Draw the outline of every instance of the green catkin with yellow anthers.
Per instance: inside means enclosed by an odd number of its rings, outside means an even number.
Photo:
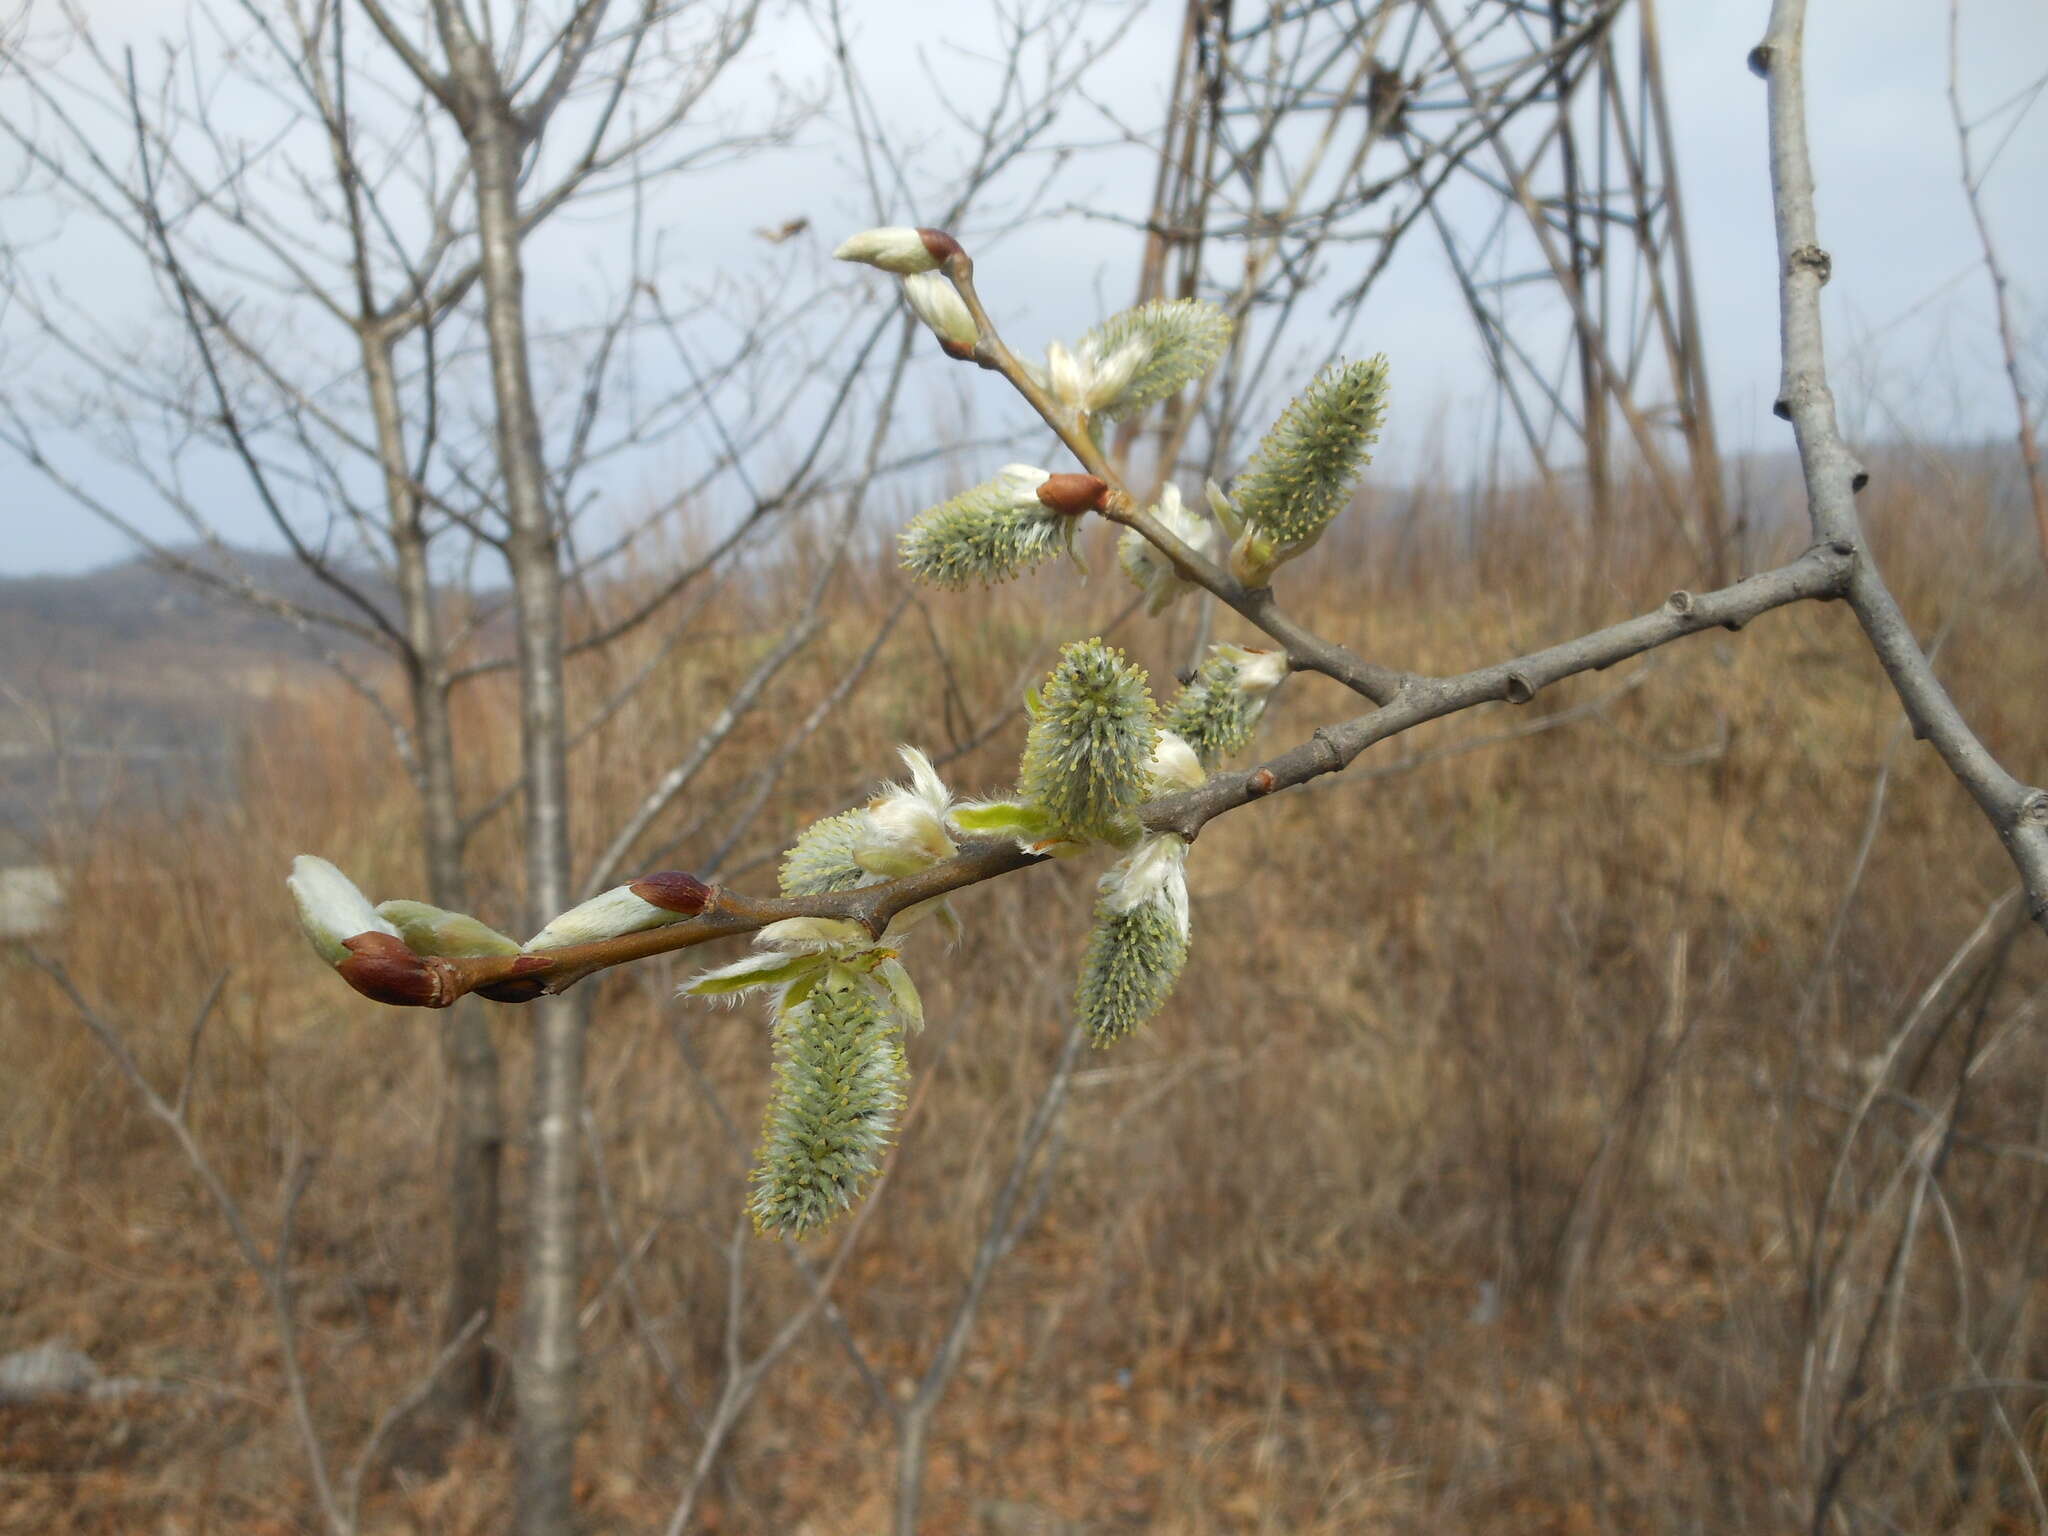
[[[1388,368],[1384,355],[1365,362],[1329,365],[1287,408],[1262,441],[1247,468],[1231,487],[1233,501],[1244,523],[1280,549],[1298,549],[1313,543],[1347,503],[1375,444],[1384,415]]]
[[[1222,760],[1249,745],[1264,704],[1237,685],[1237,664],[1226,656],[1210,656],[1176,698],[1162,721],[1164,728],[1181,736],[1191,747],[1204,768],[1213,770]]]
[[[1046,810],[1062,827],[1081,838],[1111,839],[1128,833],[1127,815],[1144,797],[1148,784],[1148,764],[1158,736],[1157,714],[1144,671],[1097,637],[1067,644],[1034,704],[1019,778],[1023,797]]]
[[[917,580],[940,588],[959,589],[973,583],[991,584],[1007,581],[1067,548],[1072,521],[1035,502],[1021,506],[1002,491],[1002,481],[991,481],[920,514],[898,535],[901,566]]]
[[[1144,346],[1148,353],[1128,384],[1099,414],[1111,420],[1128,416],[1174,394],[1190,382],[1208,372],[1226,349],[1233,329],[1229,316],[1221,307],[1200,299],[1155,300],[1111,316],[1082,337],[1079,350],[1095,359],[1108,359],[1132,342]]]
[[[1094,926],[1082,965],[1076,996],[1077,1014],[1098,1047],[1111,1045],[1155,1016],[1170,994],[1187,958],[1189,944],[1165,906],[1155,900],[1118,913],[1105,902],[1097,902]]]
[[[807,827],[781,859],[780,887],[785,896],[826,894],[858,887],[866,878],[866,873],[854,858],[854,846],[867,813],[858,808],[821,819]]]
[[[748,1204],[757,1230],[767,1235],[801,1237],[817,1230],[851,1204],[878,1170],[893,1136],[907,1075],[899,1021],[871,984],[836,964],[800,1003],[785,1009],[774,1026],[777,1086],[766,1113]]]

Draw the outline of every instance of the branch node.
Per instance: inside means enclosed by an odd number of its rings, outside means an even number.
[[[1759,43],[1747,54],[1747,65],[1750,71],[1759,78],[1768,79],[1773,59],[1772,49],[1768,43]]]
[[[1795,248],[1789,258],[1793,269],[1803,268],[1813,272],[1819,284],[1824,285],[1830,280],[1832,272],[1832,260],[1828,252],[1817,245],[1808,244]]]
[[[2033,789],[2021,804],[2017,818],[2019,825],[2040,828],[2048,828],[2048,791]]]
[[[1730,632],[1739,632],[1747,622],[1746,618],[1737,616],[1724,621],[1721,627]]]
[[[1531,701],[1537,690],[1536,686],[1526,674],[1516,671],[1508,674],[1503,687],[1503,696],[1509,704],[1522,705]]]
[[[1835,555],[1845,557],[1853,556],[1856,552],[1856,546],[1853,540],[1846,538],[1836,538],[1829,541],[1827,547]]]
[[[1270,768],[1262,767],[1250,776],[1246,785],[1247,793],[1254,798],[1270,794],[1278,787],[1276,777]]]
[[[1329,759],[1330,767],[1324,771],[1340,771],[1346,764],[1346,759],[1332,738],[1327,727],[1318,727],[1312,734],[1312,740],[1324,749]]]
[[[1681,617],[1690,617],[1696,612],[1696,604],[1694,596],[1690,591],[1680,589],[1672,592],[1666,600],[1666,607],[1673,615]]]
[[[1870,484],[1871,476],[1867,470],[1859,466],[1852,472],[1851,483],[1852,494],[1859,493]]]

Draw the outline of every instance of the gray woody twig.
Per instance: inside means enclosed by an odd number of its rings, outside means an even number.
[[[1869,478],[1840,435],[1826,374],[1819,294],[1831,273],[1832,259],[1819,241],[1804,109],[1803,68],[1804,0],[1774,0],[1767,35],[1750,56],[1751,67],[1768,81],[1772,181],[1780,270],[1782,374],[1775,410],[1794,425],[1815,538],[1842,552],[1849,562],[1845,595],[1918,735],[1932,744],[1999,833],[2027,888],[2032,917],[2048,931],[2048,792],[2019,781],[1997,761],[1962,716],[1938,679],[1865,544],[1853,497]]]

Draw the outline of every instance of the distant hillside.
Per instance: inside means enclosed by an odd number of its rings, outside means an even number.
[[[0,867],[33,857],[58,819],[94,815],[111,806],[234,792],[233,753],[242,729],[264,700],[323,670],[317,645],[324,644],[364,666],[376,665],[372,650],[339,631],[322,629],[317,643],[290,622],[136,558],[81,575],[0,578]],[[1999,441],[1950,447],[1881,445],[1864,450],[1865,462],[1883,484],[1924,484],[1936,500],[1987,497],[2016,551],[2031,552],[2034,538],[2012,446]],[[1751,541],[1803,526],[1803,500],[1797,456],[1779,451],[1729,457],[1726,468],[1731,511]],[[285,555],[237,548],[231,556],[254,584],[315,612],[350,613],[346,600]],[[1450,517],[1470,517],[1490,493],[1483,489],[1418,500],[1382,481],[1372,497],[1386,516],[1405,516],[1414,504],[1434,504]],[[388,583],[366,571],[357,584],[385,613],[396,611]],[[210,563],[207,551],[179,552]]]
[[[321,667],[320,646],[371,663],[369,647],[341,632],[322,629],[317,640],[292,623],[137,558],[77,576],[0,578],[0,866],[35,858],[54,830],[122,805],[171,804],[188,795],[233,792],[233,755],[242,730],[264,700]],[[238,549],[231,556],[255,584],[315,612],[342,612],[344,600],[289,557]],[[389,591],[373,575],[361,585],[386,603]]]
[[[84,640],[119,646],[159,642],[177,647],[210,646],[281,648],[310,657],[317,653],[292,623],[227,595],[209,589],[143,556],[74,576],[0,577],[0,657],[14,657],[18,647]],[[289,556],[236,548],[230,556],[255,586],[317,613],[348,614],[360,611]],[[356,573],[356,585],[388,614],[395,608],[387,585],[374,574]],[[210,567],[218,560],[211,552],[195,547],[176,551],[179,556]]]

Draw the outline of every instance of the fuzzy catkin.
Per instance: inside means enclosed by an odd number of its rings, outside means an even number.
[[[974,583],[1004,583],[1063,550],[1070,530],[1066,520],[1034,500],[1023,504],[999,481],[991,481],[919,514],[898,536],[901,566],[917,580],[940,588],[959,589]]]
[[[1249,745],[1264,704],[1237,684],[1238,665],[1226,656],[1210,656],[1176,698],[1162,721],[1164,728],[1183,737],[1205,769],[1214,769],[1222,760]]]
[[[1128,814],[1142,800],[1148,787],[1149,763],[1158,735],[1157,713],[1144,671],[1097,637],[1067,645],[1034,704],[1020,776],[1022,793],[1075,835],[1096,840],[1123,834]]]
[[[1221,356],[1231,337],[1232,323],[1226,312],[1215,304],[1195,299],[1155,300],[1109,317],[1084,336],[1079,347],[1084,356],[1102,359],[1114,357],[1126,347],[1142,347],[1143,356],[1129,382],[1100,413],[1111,419],[1128,416],[1168,397],[1208,371]]]
[[[808,826],[784,855],[778,872],[782,894],[792,896],[825,894],[856,888],[867,879],[866,871],[855,861],[854,848],[868,813],[858,807],[820,820]]]
[[[765,1234],[800,1237],[818,1229],[850,1204],[877,1171],[893,1136],[907,1074],[898,1021],[867,982],[837,965],[798,1003],[785,1009],[774,1026],[777,1087],[766,1112],[749,1205],[757,1229]]]
[[[1084,957],[1076,993],[1077,1014],[1097,1046],[1109,1046],[1151,1019],[1164,1004],[1186,961],[1189,942],[1163,903],[1151,900],[1126,911],[1116,911],[1106,900],[1097,903],[1093,931]]]
[[[1347,503],[1375,444],[1384,415],[1388,368],[1384,355],[1364,362],[1329,365],[1287,408],[1262,440],[1246,470],[1232,485],[1232,498],[1245,524],[1281,549],[1311,545]]]

